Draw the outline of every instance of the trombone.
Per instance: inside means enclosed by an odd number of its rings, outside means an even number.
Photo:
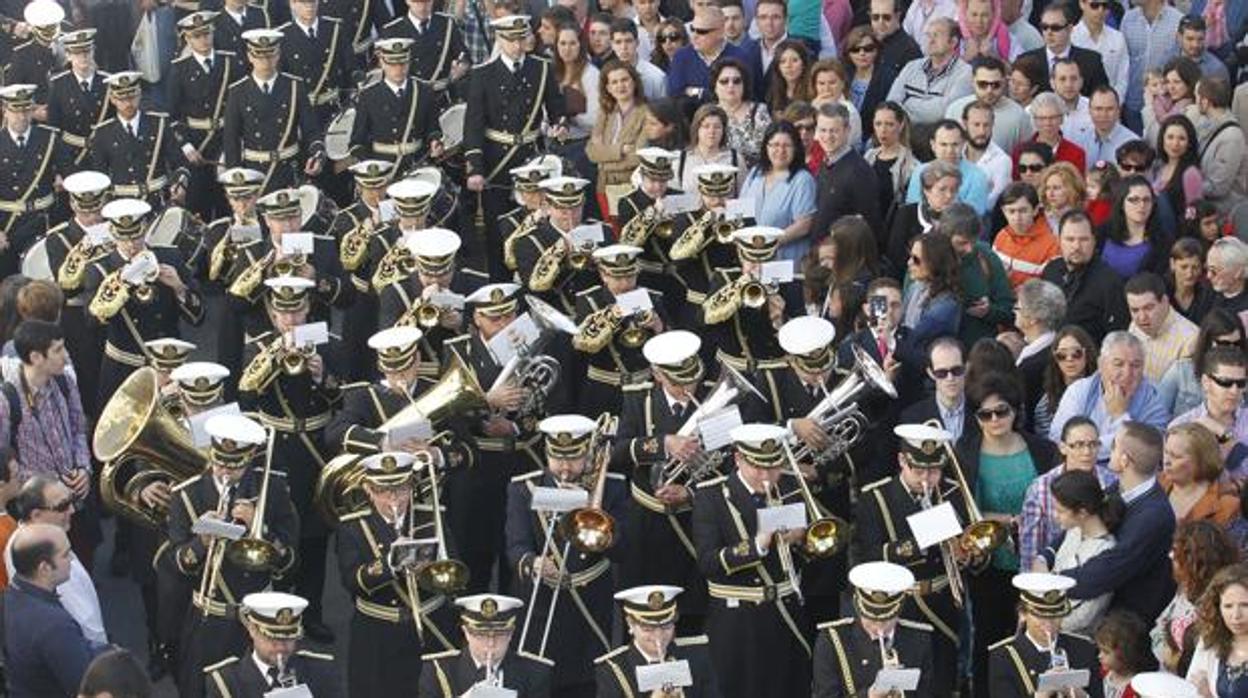
[[[784,539],[784,530],[776,530],[772,535],[775,549],[782,569],[793,589],[799,603],[804,605],[804,597],[800,588],[800,581],[789,545]],[[778,486],[767,482],[765,486],[767,504],[769,507],[780,506],[782,502]]]
[[[280,554],[276,546],[263,538],[264,518],[266,513],[276,435],[270,427],[268,435],[265,463],[259,494],[256,501],[251,523],[247,532],[243,537],[229,543],[226,547],[226,555],[232,563],[250,572],[268,571],[276,568]]]
[[[437,469],[428,451],[422,451],[416,454],[417,463],[423,465],[429,472],[433,513],[433,520],[438,547],[436,560],[424,565],[418,573],[417,581],[420,586],[441,594],[450,594],[461,590],[468,584],[469,570],[463,562],[450,558],[448,551],[441,512]]]
[[[406,589],[417,635],[422,644],[424,643],[424,630],[419,590],[415,574],[411,565],[405,564],[400,572]],[[404,538],[412,539],[412,535],[404,535],[403,527],[400,521],[398,504],[392,506],[393,524],[397,541]],[[415,511],[415,499],[409,501],[409,508],[407,518],[407,533],[410,534],[414,530],[413,522]],[[393,543],[391,549],[393,552]]]
[[[782,445],[791,469],[791,474],[796,478],[803,501],[813,519],[807,526],[803,541],[803,549],[806,554],[821,559],[830,557],[843,549],[848,540],[849,524],[841,519],[831,515],[821,516],[821,511],[800,469],[787,440],[782,440]]]
[[[610,436],[614,434],[618,418],[605,413],[598,418],[598,426],[591,439],[589,454],[590,463],[597,468],[593,487],[588,505],[571,511],[562,521],[560,531],[568,542],[584,553],[602,553],[611,548],[615,541],[616,521],[603,507],[609,452],[603,447]]]
[[[216,580],[219,575],[225,549],[224,539],[215,535],[210,542],[207,551],[204,573],[201,579],[198,594],[202,602],[202,610],[205,618],[209,615],[211,596],[216,585]],[[215,512],[218,519],[223,520],[230,510],[232,497],[237,485],[229,482],[224,488],[220,496],[217,508]]]
[[[961,577],[957,566],[956,557],[950,541],[946,540],[939,544],[942,560],[949,583],[950,592],[955,604],[959,608],[963,606],[963,587]],[[931,492],[926,482],[923,482],[923,494],[920,504],[921,509],[926,510],[932,508]]]

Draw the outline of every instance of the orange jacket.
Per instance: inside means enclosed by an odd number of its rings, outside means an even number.
[[[1028,232],[1021,235],[1015,232],[1007,225],[997,233],[993,246],[1008,274],[1011,286],[1015,288],[1031,278],[1039,278],[1046,263],[1060,255],[1060,248],[1057,238],[1050,230],[1045,216],[1039,215]]]

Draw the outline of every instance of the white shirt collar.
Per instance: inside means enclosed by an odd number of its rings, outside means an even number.
[[[299,29],[306,35],[309,30],[313,30],[317,28],[317,21],[310,25],[305,25],[295,18],[294,22]]]
[[[522,65],[523,57],[519,59],[514,60],[508,57],[504,54],[500,53],[499,56],[510,71],[516,71],[519,66]]]
[[[206,68],[205,63],[208,61],[215,61],[215,48],[205,55],[198,54],[192,52],[192,55],[197,62],[201,67]]]
[[[140,109],[131,120],[127,120],[119,116],[117,118],[123,125],[131,127],[136,134],[139,132],[142,112]]]
[[[73,74],[74,80],[79,83],[86,82],[89,90],[93,86],[96,75],[94,68],[91,72],[84,76],[80,75],[75,72]]]
[[[650,652],[643,648],[634,641],[633,647],[645,658],[647,662],[651,664],[663,662],[666,658],[654,655]]]
[[[1023,347],[1015,364],[1020,365],[1024,360],[1045,350],[1051,345],[1055,338],[1055,332],[1051,331],[1047,331],[1034,340]]]
[[[681,404],[679,400],[674,397],[665,389],[662,392],[669,408],[674,412],[676,405]],[[683,403],[687,406],[692,404],[690,400]]]
[[[246,5],[242,9],[238,11],[233,10],[227,7],[223,7],[222,9],[239,24],[243,24],[246,12]]]
[[[1129,505],[1137,499],[1141,497],[1149,491],[1156,481],[1156,476],[1149,478],[1143,482],[1128,490],[1122,491],[1121,495],[1124,502]]]
[[[739,469],[736,474],[740,482],[744,487],[749,495],[766,495],[762,492],[756,492],[752,487],[745,479]]]
[[[384,80],[386,85],[394,94],[398,95],[399,91],[407,88],[407,82],[397,84],[392,82],[388,80]]]
[[[409,12],[407,16],[408,19],[415,28],[420,28],[421,24],[423,24],[425,29],[429,28],[432,22],[432,15],[426,19],[421,19],[416,17]]]
[[[1071,54],[1071,47],[1069,44],[1068,46],[1063,54],[1055,54],[1046,46],[1045,50],[1047,59],[1050,66],[1057,60],[1062,59],[1069,58]]]
[[[18,133],[14,132],[10,130],[8,132],[12,140],[16,143],[19,138],[25,138],[28,142],[33,129],[33,127],[28,125],[28,126],[24,132]]]
[[[275,82],[276,76],[274,76],[266,80],[260,78],[253,73],[251,78],[262,91],[270,91]]]
[[[269,677],[269,670],[272,668],[277,668],[272,665],[265,663],[253,649],[251,656],[252,660],[260,672],[261,676],[267,681]]]

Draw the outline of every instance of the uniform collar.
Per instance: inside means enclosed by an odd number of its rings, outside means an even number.
[[[6,129],[12,141],[16,143],[19,138],[24,138],[28,143],[33,132],[33,125],[28,125],[25,131],[20,133],[16,133],[10,130]]]

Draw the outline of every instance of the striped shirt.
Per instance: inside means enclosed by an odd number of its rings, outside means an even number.
[[[1018,540],[1020,565],[1025,569],[1029,569],[1032,561],[1047,548],[1056,547],[1060,542],[1063,531],[1057,521],[1051,486],[1053,481],[1067,470],[1064,464],[1040,475],[1031,482],[1025,494],[1020,515]],[[1104,465],[1097,464],[1093,469],[1103,489],[1116,482],[1116,476]]]
[[[1169,366],[1179,359],[1191,356],[1199,330],[1198,326],[1171,308],[1156,337],[1150,337],[1132,321],[1128,331],[1143,342],[1145,357],[1145,376],[1155,384],[1161,380]]]
[[[58,478],[76,469],[91,469],[91,464],[87,436],[87,421],[83,412],[77,382],[68,375],[63,379],[67,389],[64,395],[56,379],[50,380],[33,395],[33,406],[22,378],[15,383],[22,414],[15,439],[10,438],[11,422],[9,401],[0,396],[0,436],[4,439],[1,443],[16,442],[19,479],[23,481],[35,475],[43,475]]]
[[[1150,23],[1139,7],[1133,7],[1124,15],[1120,28],[1126,42],[1130,57],[1130,74],[1127,93],[1124,103],[1127,108],[1138,111],[1144,106],[1144,75],[1151,70],[1160,70],[1169,59],[1177,55],[1178,49],[1177,31],[1183,14],[1171,5],[1163,5],[1155,21]]]

